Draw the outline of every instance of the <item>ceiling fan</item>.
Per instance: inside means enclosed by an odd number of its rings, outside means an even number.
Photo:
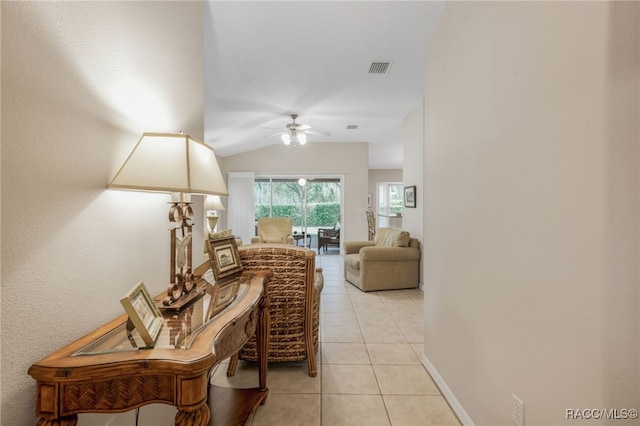
[[[330,132],[315,130],[309,125],[296,123],[297,114],[291,114],[292,123],[286,124],[286,130],[284,130],[268,136],[271,137],[280,135],[282,142],[286,145],[290,145],[294,146],[307,144],[307,135],[319,135],[330,136]]]

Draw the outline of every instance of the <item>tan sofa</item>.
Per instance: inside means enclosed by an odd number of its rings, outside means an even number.
[[[379,228],[376,233],[374,241],[345,241],[344,269],[345,279],[363,291],[369,291],[410,288],[416,288],[419,284],[419,272],[420,252],[418,240],[410,237],[409,232],[393,228]]]

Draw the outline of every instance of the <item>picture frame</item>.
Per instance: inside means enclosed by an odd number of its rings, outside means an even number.
[[[206,318],[209,320],[225,309],[236,297],[238,293],[240,285],[240,279],[233,279],[223,282],[218,282],[213,286]]]
[[[410,186],[404,187],[404,207],[409,208],[416,208],[416,186],[414,185],[415,186]]]
[[[161,330],[164,318],[148,291],[144,283],[141,281],[132,288],[120,301],[133,326],[148,347],[153,347]]]
[[[219,281],[225,278],[241,272],[242,268],[236,243],[235,237],[231,236],[229,237],[206,240],[207,249],[215,280]]]

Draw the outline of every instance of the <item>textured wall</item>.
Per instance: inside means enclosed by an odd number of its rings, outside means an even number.
[[[565,418],[566,408],[637,408],[640,400],[638,283],[639,217],[639,106],[640,4],[636,2],[449,2],[446,16],[429,48],[426,76],[425,215],[425,354],[476,425],[511,425],[511,393],[517,394],[525,403],[525,425],[576,424]],[[600,424],[638,424],[636,420],[589,421]]]
[[[144,131],[184,131],[202,138],[203,118],[202,2],[2,2],[2,274],[2,424],[21,425],[34,424],[35,381],[26,374],[29,365],[123,312],[119,298],[142,279],[154,294],[164,291],[168,283],[169,260],[167,208],[168,195],[105,190],[107,184]]]

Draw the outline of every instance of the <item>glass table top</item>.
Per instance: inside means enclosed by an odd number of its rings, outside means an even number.
[[[232,308],[247,290],[249,286],[246,281],[240,280],[237,296],[220,312],[211,318],[207,318],[211,297],[208,291],[200,298],[178,312],[168,311],[163,313],[164,319],[161,330],[156,341],[154,348],[169,349],[188,349],[200,332],[219,315]],[[135,351],[149,348],[135,329],[127,331],[127,321],[123,323],[94,341],[72,354],[72,356],[92,355],[117,352]]]

